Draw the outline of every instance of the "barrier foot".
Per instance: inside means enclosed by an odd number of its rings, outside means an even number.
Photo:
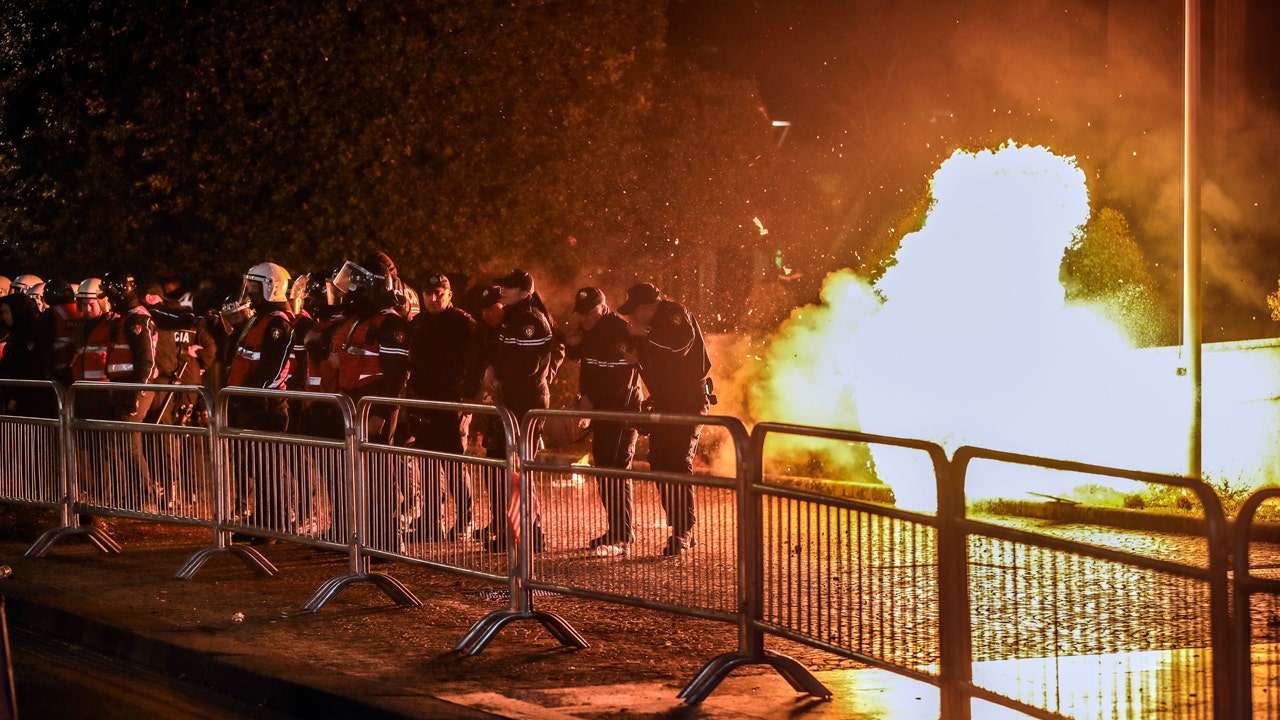
[[[257,550],[251,546],[239,544],[224,546],[212,546],[196,551],[179,569],[173,576],[177,579],[190,579],[208,560],[216,555],[224,553],[230,553],[236,556],[248,567],[261,575],[272,576],[278,572],[277,568],[264,556]]]
[[[24,553],[24,557],[35,558],[43,557],[50,547],[65,537],[83,535],[104,554],[120,554],[122,550],[121,546],[102,528],[92,525],[55,527],[41,535]]]
[[[348,585],[358,582],[371,582],[388,597],[399,605],[417,607],[423,604],[402,582],[385,573],[349,573],[331,579],[322,584],[306,603],[301,607],[304,611],[317,612],[343,589]]]
[[[677,696],[690,705],[700,703],[737,667],[755,664],[766,664],[774,668],[795,690],[823,700],[831,699],[832,693],[807,668],[789,656],[767,651],[758,657],[735,652],[723,654],[709,661]]]
[[[512,621],[530,619],[540,622],[552,635],[562,645],[580,649],[590,648],[589,643],[563,619],[555,614],[541,611],[521,611],[509,609],[504,609],[489,613],[472,627],[454,647],[453,651],[470,656],[480,653],[504,626]]]

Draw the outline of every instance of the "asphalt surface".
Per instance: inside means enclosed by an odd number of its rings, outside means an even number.
[[[0,583],[6,601],[20,718],[66,718],[91,711],[96,718],[285,717],[368,718],[688,718],[923,719],[939,717],[938,693],[934,687],[814,649],[770,639],[768,649],[793,655],[833,693],[826,701],[796,691],[773,670],[759,666],[738,667],[701,705],[686,705],[677,694],[711,658],[736,649],[736,629],[724,623],[555,594],[536,598],[537,608],[566,618],[591,644],[587,649],[566,649],[540,624],[525,619],[507,624],[477,656],[460,656],[451,649],[481,617],[508,606],[500,585],[421,566],[390,562],[375,568],[403,582],[423,603],[418,607],[399,606],[367,582],[347,586],[317,613],[301,607],[325,583],[347,571],[346,556],[283,542],[258,548],[280,571],[272,577],[258,575],[229,555],[217,556],[188,580],[173,579],[178,568],[208,541],[207,530],[112,520],[112,533],[124,549],[119,555],[103,554],[83,540],[60,541],[42,559],[22,556],[36,536],[0,538],[0,563],[13,569]],[[1051,676],[1074,672],[1095,682],[1105,666],[1119,688],[1157,686],[1174,704],[1120,694],[1112,702],[1135,702],[1135,716],[1203,717],[1206,701],[1170,679],[1169,667],[1193,668],[1186,681],[1199,688],[1203,666],[1198,657],[1125,653],[1080,656],[1088,667],[1037,667],[1034,660],[990,662],[974,670],[998,687],[1002,677]],[[978,705],[974,718],[1024,717],[989,705]],[[1171,539],[1141,535],[1154,552],[1166,553]],[[1098,717],[1081,702],[1081,716]]]
[[[23,558],[29,541],[0,540],[0,562],[12,567],[12,576],[0,580],[0,592],[5,596],[20,718],[63,718],[91,712],[94,717],[221,718],[628,718],[925,718],[938,716],[936,689],[883,671],[842,669],[835,664],[814,674],[836,694],[828,701],[797,692],[774,671],[756,666],[737,669],[705,702],[691,707],[677,695],[706,661],[736,646],[735,629],[725,624],[571,598],[540,598],[541,608],[570,617],[592,644],[585,650],[564,649],[539,624],[522,620],[506,626],[482,653],[464,658],[450,650],[481,616],[507,605],[499,588],[430,568],[386,566],[424,601],[423,607],[400,607],[365,583],[347,588],[316,614],[299,608],[327,579],[346,572],[345,557],[285,543],[258,548],[281,570],[275,577],[257,576],[230,556],[220,556],[189,580],[172,579],[175,571],[202,542],[198,530],[113,521],[113,534],[125,549],[118,555],[103,554],[84,541],[72,539],[55,545],[44,558]]]

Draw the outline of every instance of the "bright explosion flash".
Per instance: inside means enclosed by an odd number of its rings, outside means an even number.
[[[847,270],[827,277],[820,306],[796,311],[770,347],[765,379],[753,400],[772,420],[936,441],[950,452],[967,445],[1175,474],[1186,461],[1189,389],[1170,362],[1158,368],[1098,312],[1067,305],[1059,274],[1064,251],[1089,215],[1085,176],[1074,163],[1043,148],[1008,144],[996,151],[958,152],[942,164],[931,181],[933,203],[924,228],[903,238],[896,260],[874,287]],[[876,477],[892,486],[899,506],[925,510],[936,506],[933,476],[921,459],[872,448]],[[1059,477],[1022,470],[1018,477],[984,476],[982,487],[967,486],[968,497],[1015,497],[1026,491],[1060,495],[1081,482],[1079,476]],[[827,463],[850,463],[850,459],[827,458]]]

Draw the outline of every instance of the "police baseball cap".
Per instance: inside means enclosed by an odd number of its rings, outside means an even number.
[[[590,311],[597,306],[605,302],[605,296],[602,290],[596,287],[588,286],[578,290],[575,296],[574,307],[574,311],[580,314],[584,314]]]
[[[451,290],[451,285],[447,276],[442,273],[434,273],[428,276],[423,286],[423,290],[431,290],[440,289]]]
[[[494,282],[499,287],[511,289],[519,289],[525,292],[531,292],[533,287],[533,279],[528,273],[520,269],[514,269],[506,275],[495,279]]]
[[[652,283],[642,283],[633,286],[627,290],[627,299],[616,311],[621,314],[628,315],[633,314],[639,306],[655,303],[661,301],[661,295],[658,289]]]

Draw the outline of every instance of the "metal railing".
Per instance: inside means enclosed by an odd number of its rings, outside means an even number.
[[[0,417],[0,447],[10,449],[0,484],[0,501],[62,508],[63,522],[27,550],[37,557],[63,536],[84,533],[106,553],[121,549],[106,532],[78,524],[79,513],[209,527],[214,538],[176,573],[189,578],[213,555],[229,551],[262,574],[276,569],[245,538],[273,539],[347,553],[349,568],[322,585],[303,606],[314,612],[351,582],[371,581],[401,605],[419,604],[410,590],[387,572],[369,572],[370,558],[420,565],[510,586],[510,606],[482,617],[455,646],[455,651],[478,654],[509,621],[535,619],[565,646],[586,647],[588,642],[562,617],[534,609],[534,593],[555,593],[720,621],[737,627],[738,648],[710,660],[679,695],[691,704],[704,700],[735,667],[767,663],[800,692],[827,698],[831,693],[799,661],[766,649],[766,638],[775,637],[893,671],[939,688],[945,718],[968,718],[974,701],[987,701],[1037,717],[1123,716],[1097,705],[1098,698],[1179,692],[1185,700],[1161,711],[1172,717],[1240,718],[1280,713],[1273,694],[1280,643],[1280,553],[1273,543],[1250,541],[1258,507],[1280,497],[1280,489],[1261,490],[1240,510],[1234,535],[1234,578],[1229,573],[1229,528],[1215,491],[1201,481],[974,448],[960,448],[951,460],[933,443],[832,429],[762,423],[749,435],[736,418],[548,410],[531,412],[520,429],[507,411],[493,406],[370,398],[355,406],[343,396],[232,388],[213,397],[201,387],[174,386],[211,408],[209,427],[161,426],[105,419],[90,398],[147,390],[143,385],[79,383],[64,393],[53,383],[28,383],[55,394],[59,418]],[[1181,538],[1175,551],[1152,535],[1144,552],[1109,540],[1112,533],[990,521],[968,514],[967,485],[996,467],[1030,476],[1043,471],[1178,487],[1203,508],[1202,533]],[[702,425],[727,461],[697,475],[602,467],[540,453],[529,444],[533,423],[584,419],[641,426]],[[369,440],[370,413],[390,407],[401,420],[426,411],[486,416],[502,440],[499,450],[450,452]],[[690,487],[697,511],[696,545],[665,556],[664,492]],[[272,426],[250,407],[324,405],[336,420],[330,432],[307,434]],[[898,508],[882,485],[860,479],[859,462],[890,475],[909,469],[911,483],[936,502],[936,512]],[[780,448],[793,441],[828,444],[857,461],[786,473]],[[606,503],[630,486],[634,537],[601,553],[592,544],[609,527]],[[485,543],[482,527],[503,531],[512,543]]]
[[[964,593],[963,557],[952,518],[959,503],[948,483],[949,463],[942,448],[932,443],[854,432],[762,422],[751,431],[752,456],[758,472],[747,487],[743,535],[754,535],[748,597],[747,642],[736,658],[739,664],[765,656],[764,633],[816,647],[938,686],[944,718],[967,717],[968,701],[957,689],[968,680],[968,616],[962,612]],[[919,476],[913,486],[932,494],[939,508],[938,516],[904,510],[857,496],[852,466],[865,465],[873,446],[914,458],[913,470]],[[804,480],[766,475],[763,468],[783,464],[781,459],[795,443],[832,456],[831,471],[814,477],[811,469]],[[718,682],[731,668],[727,666],[707,682]],[[835,462],[839,455],[851,456],[851,462]]]
[[[1163,709],[1166,717],[1233,717],[1229,620],[1228,528],[1221,502],[1211,487],[1198,480],[966,447],[953,455],[954,482],[962,493],[976,463],[1013,467],[1026,474],[1044,470],[1079,475],[1081,479],[1112,478],[1180,488],[1198,501],[1203,512],[1204,540],[1196,554],[1181,548],[1175,560],[1110,546],[1096,538],[1078,539],[1025,528],[1016,528],[957,516],[967,552],[968,599],[965,605],[971,614],[973,695],[1038,717],[1099,716],[1109,702],[1124,702],[1156,687],[1163,695],[1180,699],[1176,706]]]
[[[1265,504],[1280,507],[1280,486],[1258,490],[1246,500],[1236,515],[1232,540],[1233,572],[1234,576],[1232,630],[1234,660],[1231,673],[1233,682],[1231,692],[1237,703],[1237,716],[1243,718],[1280,718],[1280,638],[1280,553],[1273,547],[1269,555],[1254,547],[1254,524],[1257,513]]]
[[[408,589],[385,573],[368,573],[369,556],[432,567],[484,580],[510,583],[511,575],[507,551],[489,552],[478,533],[507,519],[490,515],[491,495],[498,492],[505,500],[516,455],[495,458],[429,449],[411,435],[417,417],[428,413],[496,419],[506,442],[514,449],[517,437],[514,421],[506,411],[489,405],[368,397],[360,401],[356,411],[357,440],[355,446],[357,540],[353,545],[356,555],[350,573],[330,580],[303,607],[318,611],[347,584],[372,580],[403,604],[421,604]],[[386,410],[395,429],[387,433],[392,440],[397,436],[412,442],[409,448],[369,439],[367,430],[372,412],[379,408]]]
[[[229,552],[260,574],[273,575],[277,570],[251,543],[255,540],[281,540],[326,549],[351,552],[355,565],[358,553],[352,548],[356,514],[353,454],[352,403],[344,396],[232,387],[219,391],[211,415],[216,441],[213,509],[214,543],[196,553],[176,572],[176,577],[189,579],[212,557]],[[338,438],[289,432],[286,424],[291,402],[296,408],[305,403],[328,406],[340,420]]]
[[[50,381],[20,380],[0,380],[0,389],[9,394],[15,390],[51,396],[50,409],[53,413],[48,417],[36,417],[21,415],[0,415],[0,501],[53,508],[63,508],[65,515],[67,504],[66,472],[62,415],[66,397],[66,393],[60,384]]]
[[[67,389],[62,409],[63,442],[68,504],[62,527],[49,531],[27,550],[28,556],[39,557],[62,538],[83,534],[104,552],[115,553],[121,549],[107,530],[96,523],[81,524],[80,515],[112,517],[214,527],[212,495],[213,489],[212,427],[193,427],[147,423],[140,420],[121,420],[131,408],[141,408],[144,413],[154,388],[149,384],[78,382]],[[207,407],[212,395],[201,386],[166,386],[174,391],[188,393]]]

